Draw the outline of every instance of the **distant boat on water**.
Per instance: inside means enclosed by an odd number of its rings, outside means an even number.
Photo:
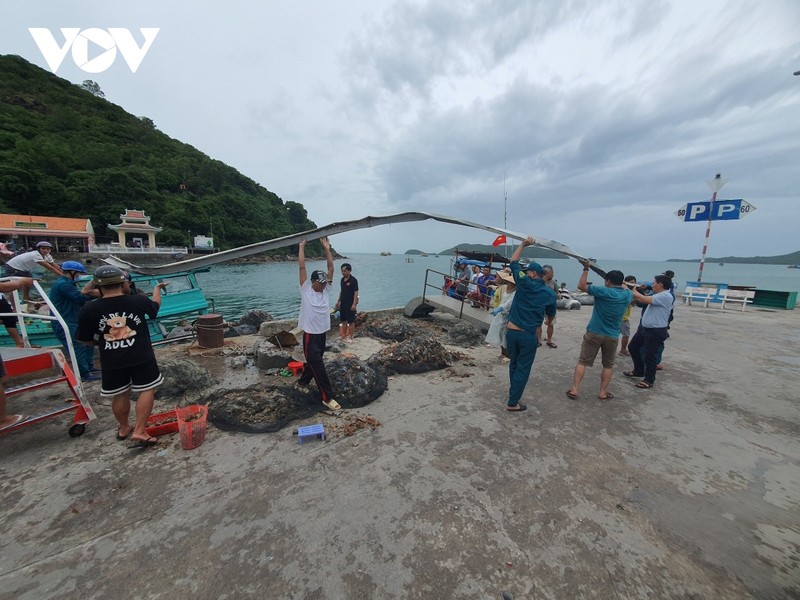
[[[390,256],[391,254],[391,252],[387,251],[382,251],[381,253],[380,251],[380,256]]]
[[[800,265],[788,265],[788,268],[795,269],[800,269]]]

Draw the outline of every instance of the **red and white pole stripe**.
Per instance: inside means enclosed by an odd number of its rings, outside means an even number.
[[[698,283],[702,283],[702,278],[706,254],[708,248],[712,221],[712,217],[714,209],[714,204],[717,198],[717,193],[726,182],[721,178],[721,174],[717,173],[714,180],[708,181],[707,183],[713,192],[709,207],[707,226],[705,236],[704,244],[701,256],[697,281]]]

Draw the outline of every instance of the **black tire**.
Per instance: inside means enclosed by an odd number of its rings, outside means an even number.
[[[82,436],[85,432],[86,428],[86,424],[75,424],[69,428],[68,432],[70,437],[74,438]]]

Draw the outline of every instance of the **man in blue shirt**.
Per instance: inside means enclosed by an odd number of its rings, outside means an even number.
[[[78,290],[75,284],[75,279],[82,274],[86,274],[86,268],[79,261],[65,261],[61,267],[62,274],[54,283],[50,291],[49,296],[54,306],[65,322],[71,339],[82,380],[86,382],[99,380],[100,376],[91,373],[94,369],[94,347],[79,343],[75,337],[78,326],[78,317],[81,307],[95,297],[99,297],[99,293],[88,284],[82,291]],[[69,350],[66,337],[66,333],[57,321],[53,321],[53,328],[55,336],[60,340],[69,356]]]
[[[623,288],[624,274],[616,269],[607,273],[604,286],[588,285],[587,279],[589,271],[589,261],[582,261],[583,271],[577,288],[594,296],[593,313],[582,342],[580,355],[575,370],[572,386],[566,393],[569,398],[577,400],[581,383],[587,366],[592,366],[599,350],[602,351],[602,365],[600,389],[597,397],[602,400],[611,399],[615,397],[607,389],[612,376],[620,330],[621,321],[633,298],[632,291]]]
[[[633,370],[622,373],[629,377],[643,377],[643,381],[637,382],[636,387],[643,389],[651,388],[655,382],[658,353],[663,346],[664,342],[669,336],[668,329],[674,298],[670,292],[672,281],[667,275],[656,275],[652,285],[653,295],[644,295],[634,288],[633,295],[637,302],[648,306],[642,315],[638,330],[631,340],[628,347],[633,363]]]
[[[509,314],[506,336],[507,348],[510,360],[509,368],[510,386],[506,410],[514,412],[524,411],[527,407],[520,400],[526,386],[538,347],[537,329],[543,322],[545,314],[552,319],[556,313],[556,293],[543,282],[543,267],[535,262],[529,262],[523,270],[519,261],[525,247],[535,244],[534,239],[529,236],[518,246],[513,255],[510,266],[516,286],[516,290]]]

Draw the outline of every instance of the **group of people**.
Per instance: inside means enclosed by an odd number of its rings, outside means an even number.
[[[66,347],[68,335],[72,341],[83,381],[101,380],[101,396],[112,398],[112,410],[118,422],[117,440],[131,439],[136,447],[146,447],[157,443],[145,430],[153,406],[155,389],[163,382],[149,336],[145,317],[156,318],[165,282],[155,286],[152,297],[131,292],[129,276],[115,266],[98,266],[89,282],[79,291],[74,281],[87,271],[79,261],[66,261],[58,266],[49,254],[49,242],[40,242],[35,250],[7,261],[5,275],[15,278],[0,284],[0,293],[20,289],[26,302],[30,300],[31,271],[38,263],[60,275],[51,289],[51,300],[63,318],[67,331],[57,325],[56,334]],[[638,286],[636,279],[615,269],[605,274],[603,286],[588,284],[589,263],[584,261],[578,289],[594,297],[593,312],[585,332],[571,387],[565,392],[570,399],[577,399],[586,370],[601,353],[600,399],[610,399],[615,396],[608,390],[621,336],[621,355],[629,355],[634,367],[623,375],[642,379],[635,386],[646,390],[654,384],[675,301],[671,272],[656,276],[649,287]],[[544,332],[547,347],[556,348],[553,338],[558,290],[552,266],[531,261],[523,266],[519,261],[524,250],[536,242],[529,236],[516,249],[507,268],[492,276],[487,268],[479,268],[482,278],[476,291],[495,317],[486,339],[499,347],[509,362],[509,385],[506,410],[519,413],[527,408],[521,401]],[[326,269],[306,272],[305,239],[299,243],[299,280],[301,301],[298,325],[303,332],[304,369],[296,385],[304,389],[314,379],[324,407],[339,411],[324,364],[324,354],[331,323],[330,297],[334,268],[329,239],[319,240],[325,253]],[[340,294],[334,306],[339,316],[339,337],[346,342],[353,340],[359,295],[358,283],[348,262],[341,265]],[[0,429],[18,423],[22,415],[5,415],[5,395],[0,385]],[[644,308],[636,333],[630,338],[630,315],[633,304]],[[101,376],[94,375],[94,345],[99,347]],[[134,424],[130,424],[131,394],[138,393]],[[457,270],[464,271],[467,264],[460,264]],[[0,378],[4,374],[0,358]],[[464,297],[471,293],[464,287]],[[487,294],[489,284],[493,293]]]
[[[145,429],[154,404],[155,391],[163,382],[152,345],[146,320],[157,316],[165,283],[156,284],[151,298],[132,289],[129,275],[114,266],[101,266],[95,269],[91,280],[79,290],[74,280],[88,272],[79,261],[66,261],[60,265],[48,259],[50,246],[42,241],[35,252],[44,258],[29,257],[35,263],[53,263],[59,275],[50,290],[49,297],[66,326],[66,330],[55,321],[53,331],[67,349],[68,336],[72,344],[82,381],[101,381],[100,396],[112,400],[112,411],[118,422],[117,440],[132,440],[132,448],[145,448],[157,444],[157,439],[148,435]],[[12,259],[6,263],[6,275],[13,278],[0,283],[0,292],[9,292],[18,289],[26,293],[24,285],[32,283],[32,274],[19,263],[12,263]],[[0,430],[13,426],[28,418],[24,415],[7,415],[5,389],[0,383]],[[94,366],[94,346],[98,347],[100,360],[100,377]],[[134,422],[130,422],[132,394],[137,394]],[[0,356],[0,378],[6,374]]]
[[[597,355],[601,355],[602,366],[598,398],[605,400],[615,397],[608,391],[620,341],[622,335],[622,355],[631,357],[633,368],[623,374],[628,377],[641,378],[636,384],[636,388],[647,389],[653,387],[672,315],[675,297],[671,271],[656,276],[651,285],[641,287],[633,276],[625,277],[621,271],[613,270],[604,275],[604,285],[589,285],[589,261],[582,261],[583,269],[577,288],[594,297],[593,311],[584,335],[572,383],[566,394],[571,399],[577,399],[586,368],[593,365]],[[525,248],[535,243],[529,236],[515,250],[507,272],[502,270],[497,276],[505,282],[498,304],[491,312],[495,316],[487,336],[487,342],[501,347],[501,352],[509,361],[509,387],[506,409],[512,412],[524,411],[527,407],[520,402],[538,349],[542,344],[542,327],[545,326],[547,345],[554,348],[553,335],[558,295],[552,267],[532,261],[522,267],[520,258]],[[636,332],[630,340],[630,313],[634,304],[643,307],[643,314]]]

